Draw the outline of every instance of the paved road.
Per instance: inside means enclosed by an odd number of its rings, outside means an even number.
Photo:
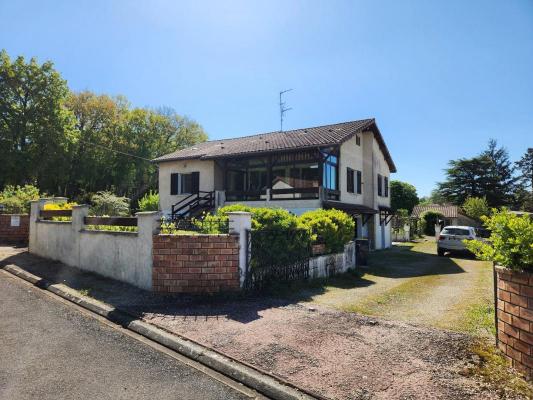
[[[251,394],[246,390],[240,391],[219,380],[169,356],[85,314],[72,306],[67,305],[12,277],[0,270],[0,400],[41,399],[166,399],[249,399]]]

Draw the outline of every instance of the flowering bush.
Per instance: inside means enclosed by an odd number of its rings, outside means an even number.
[[[484,216],[480,218],[491,233],[490,237],[487,242],[483,242],[475,240],[465,241],[465,246],[479,258],[485,260],[493,261],[499,265],[512,269],[519,270],[533,270],[533,221],[528,215],[520,216],[510,213],[506,209],[499,211],[494,209],[490,217]]]

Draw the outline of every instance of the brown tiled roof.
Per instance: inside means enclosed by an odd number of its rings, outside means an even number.
[[[238,138],[217,140],[200,143],[193,146],[164,155],[153,160],[155,162],[160,162],[189,159],[211,159],[242,155],[248,155],[256,153],[266,153],[336,145],[343,143],[357,133],[369,130],[373,131],[391,171],[396,173],[396,168],[374,119],[366,119],[322,126],[298,129],[289,131],[264,133]]]
[[[429,211],[437,212],[441,214],[446,218],[457,218],[461,212],[460,207],[453,205],[446,205],[433,204],[429,205],[416,205],[413,210],[411,216],[414,217],[419,218],[424,212]]]

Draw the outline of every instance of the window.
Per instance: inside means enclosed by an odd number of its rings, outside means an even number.
[[[350,169],[352,168],[347,168],[347,175],[346,173],[347,181],[347,192],[350,193],[354,193],[354,170]]]
[[[389,193],[389,190],[388,177],[384,177],[384,197],[388,197]]]
[[[379,173],[377,176],[378,195],[378,196],[382,196],[383,194],[383,184],[382,177]]]
[[[174,173],[171,174],[171,189],[170,194],[173,195],[185,194],[196,193],[199,191],[199,172],[193,172],[188,174]]]
[[[338,163],[338,159],[336,155],[329,154],[324,161],[323,170],[323,184],[324,188],[331,190],[337,190],[337,179]]]
[[[357,180],[356,182],[356,186],[357,194],[361,194],[362,192],[362,175],[361,171],[356,171]]]
[[[355,136],[356,140],[356,145],[360,146],[361,144],[361,139],[359,135],[357,135]]]

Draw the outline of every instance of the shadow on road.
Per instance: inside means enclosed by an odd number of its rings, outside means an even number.
[[[10,249],[10,253],[0,260],[0,267],[12,264],[44,279],[39,286],[44,288],[52,284],[63,284],[95,299],[139,317],[150,318],[156,316],[163,316],[170,319],[194,319],[225,318],[245,323],[261,318],[259,313],[263,310],[276,307],[284,307],[302,301],[309,300],[313,296],[325,292],[327,286],[346,288],[354,288],[367,286],[374,283],[351,273],[331,278],[276,285],[262,292],[248,293],[236,293],[209,295],[161,295],[137,288],[131,285],[36,256],[25,251]]]

